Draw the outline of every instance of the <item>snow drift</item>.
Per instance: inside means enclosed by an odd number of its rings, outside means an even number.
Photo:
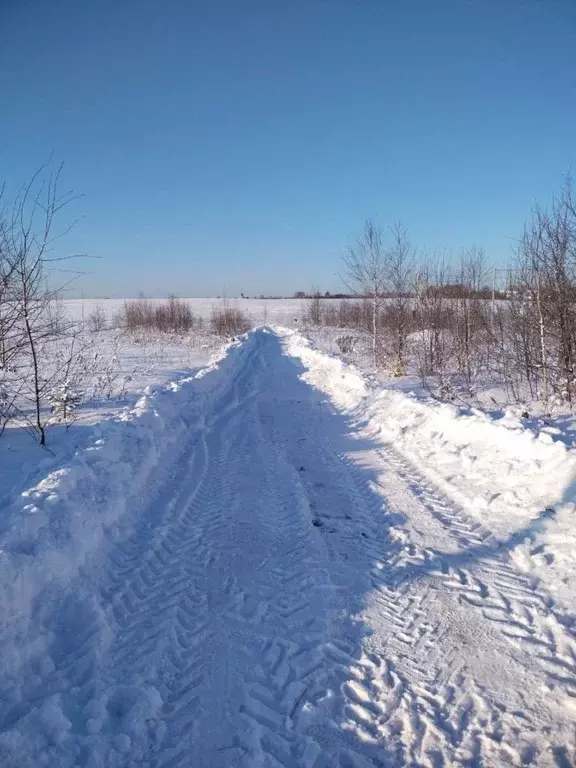
[[[435,485],[492,533],[493,540],[508,546],[516,563],[546,583],[547,588],[568,608],[576,610],[576,453],[544,429],[538,432],[524,426],[518,418],[509,413],[497,420],[484,412],[421,399],[397,390],[369,386],[360,372],[337,357],[320,351],[298,333],[287,329],[281,331],[287,351],[300,360],[307,370],[304,379],[328,395],[338,408],[347,412],[357,421],[362,421],[378,440],[390,444]]]
[[[0,606],[3,668],[2,675],[9,676],[26,661],[33,649],[30,640],[43,631],[37,616],[40,607],[65,593],[67,587],[107,537],[115,537],[129,517],[129,512],[138,500],[147,494],[147,480],[152,470],[165,459],[168,467],[170,457],[190,430],[201,428],[204,413],[220,392],[230,386],[231,377],[251,348],[250,337],[243,337],[221,350],[221,357],[208,366],[165,387],[146,390],[134,407],[126,410],[115,418],[103,421],[91,428],[93,437],[87,448],[78,451],[33,487],[25,491],[2,512],[2,530],[0,534]]]

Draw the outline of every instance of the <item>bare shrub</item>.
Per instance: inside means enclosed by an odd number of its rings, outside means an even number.
[[[212,308],[210,323],[212,331],[216,334],[222,337],[230,337],[247,332],[251,327],[251,322],[249,317],[238,308],[229,306],[225,300],[219,305]]]
[[[160,331],[173,333],[184,334],[190,332],[193,328],[195,324],[195,317],[189,305],[185,302],[171,294],[166,303],[156,307],[155,312],[155,327]]]
[[[314,290],[312,297],[307,303],[305,313],[303,318],[305,323],[315,326],[320,326],[323,320],[323,316],[321,303],[322,303],[321,295],[318,290]]]
[[[119,321],[120,326],[127,330],[132,332],[145,330],[166,333],[184,334],[189,332],[200,325],[199,320],[193,313],[189,305],[182,300],[172,295],[163,304],[156,304],[143,296],[133,301],[126,300],[120,312]]]
[[[336,339],[336,343],[342,355],[348,355],[353,353],[357,340],[357,338],[351,335],[344,335]]]
[[[447,393],[452,391],[450,379],[454,347],[452,332],[454,325],[455,309],[453,301],[446,296],[445,287],[449,280],[449,271],[443,259],[433,254],[425,259],[420,267],[415,280],[415,308],[416,337],[413,346],[417,373],[426,387],[435,382],[440,392]]]
[[[129,331],[136,331],[144,329],[152,330],[155,326],[155,309],[153,303],[144,297],[140,297],[135,300],[125,300],[122,308],[120,312],[120,321],[123,328]]]
[[[96,305],[96,306],[90,315],[88,319],[88,323],[90,330],[94,332],[98,332],[102,331],[106,329],[107,321],[107,317],[105,311],[101,305]]]
[[[448,269],[442,259],[433,256],[425,261],[418,270],[415,285],[414,323],[416,332],[413,344],[416,370],[425,386],[443,399],[454,399],[457,392],[467,402],[476,397],[482,376],[486,376],[490,368],[491,360],[497,357],[494,329],[495,325],[495,308],[486,300],[489,293],[486,288],[487,273],[484,263],[484,255],[481,249],[474,248],[461,252],[460,263],[454,268]]]
[[[341,300],[338,307],[338,326],[344,328],[361,328],[366,326],[366,313],[363,304],[354,300]]]
[[[458,366],[458,371],[467,394],[472,395],[476,394],[478,377],[487,364],[489,339],[487,335],[487,329],[490,322],[486,315],[489,308],[482,296],[482,290],[487,280],[484,252],[478,248],[474,247],[462,252],[458,271],[459,283],[463,289],[455,302],[456,310],[454,330],[455,354]]]
[[[93,362],[98,366],[98,374],[93,381],[92,386],[91,398],[95,400],[109,400],[114,397],[121,398],[125,396],[128,384],[132,381],[132,377],[136,372],[137,368],[133,368],[131,373],[124,374],[117,353],[104,361],[100,360],[97,353]]]

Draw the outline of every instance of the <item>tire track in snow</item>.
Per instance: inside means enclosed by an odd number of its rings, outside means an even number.
[[[244,637],[242,677],[234,681],[239,690],[234,698],[237,711],[228,713],[230,735],[222,743],[202,748],[186,739],[184,745],[177,727],[166,738],[158,766],[188,765],[191,758],[201,765],[250,765],[275,764],[296,765],[295,759],[318,752],[312,739],[295,738],[293,722],[305,692],[304,680],[314,672],[316,649],[323,625],[314,599],[319,573],[312,579],[310,569],[303,570],[303,562],[314,563],[313,552],[306,558],[309,547],[307,508],[294,486],[293,472],[274,448],[263,441],[257,407],[246,408],[232,431],[241,435],[224,472],[216,475],[232,478],[236,487],[227,500],[226,530],[217,531],[221,573],[229,572],[228,583],[234,584],[233,596],[220,615],[221,622],[215,619],[212,604],[208,611],[210,625],[215,630],[210,642],[218,643],[218,636],[233,633],[236,643]],[[258,538],[259,532],[276,556],[272,565],[269,555],[264,556],[263,564],[270,564],[263,575],[254,566],[245,573],[246,565],[238,563],[238,542],[247,527],[250,536]],[[272,671],[268,668],[274,640],[285,635],[286,640],[275,640],[290,650],[289,675],[283,680],[279,668]],[[256,462],[258,493],[250,510],[250,489],[243,487],[243,477],[250,474],[250,464]],[[195,727],[196,739],[209,741],[201,728]],[[264,367],[256,363],[251,373],[255,379]],[[227,709],[221,698],[224,692],[218,691],[216,706]],[[208,594],[216,585],[204,583]],[[202,650],[206,670],[206,646]],[[174,752],[166,747],[177,742]],[[246,515],[252,513],[254,519],[247,521]],[[189,709],[182,716],[189,721]],[[207,538],[215,536],[213,531],[207,534]]]
[[[52,728],[50,721],[59,718],[63,727],[73,733],[93,733],[98,730],[106,708],[100,677],[104,658],[109,651],[110,631],[97,596],[77,598],[72,591],[68,596],[59,597],[54,614],[44,617],[40,609],[34,620],[45,625],[47,634],[52,633],[47,655],[38,670],[34,670],[30,681],[19,681],[19,687],[14,687],[12,696],[10,689],[4,689],[3,696],[6,705],[0,715],[0,733],[6,732],[22,723],[21,727],[38,732],[39,739],[45,728],[44,721]],[[138,564],[145,553],[148,541],[146,536],[136,536],[114,545],[110,557],[109,577],[104,581],[99,577],[99,588],[107,603],[119,598],[127,591],[127,600],[130,605],[130,590],[125,589],[127,582],[138,575]],[[172,451],[158,468],[159,486],[153,493],[155,503],[170,506],[172,494],[167,495],[165,486],[169,484],[175,467],[189,460],[188,452],[193,453],[196,448],[194,439],[182,452]],[[164,569],[168,558],[160,547],[156,553],[158,574]],[[69,765],[85,764],[71,755]],[[149,527],[150,521],[146,518],[141,525],[145,530]],[[114,610],[123,611],[119,601]],[[18,760],[18,766],[26,764]]]
[[[379,616],[385,617],[390,633],[383,653],[369,653],[362,643],[335,641],[325,644],[324,653],[330,672],[325,685],[332,698],[331,718],[360,737],[363,744],[363,756],[350,752],[340,756],[341,764],[360,765],[369,758],[373,765],[439,765],[462,759],[465,754],[480,756],[478,734],[486,731],[485,722],[477,712],[489,710],[478,691],[467,693],[475,684],[461,673],[458,679],[461,696],[440,695],[460,670],[454,663],[458,656],[456,643],[441,645],[444,659],[431,665],[431,653],[439,641],[438,630],[428,619],[427,605],[431,596],[431,588],[412,596],[405,587],[397,586],[397,567],[404,553],[402,541],[393,536],[395,517],[385,510],[382,499],[368,492],[356,465],[337,453],[331,454],[324,448],[326,465],[331,463],[335,483],[347,485],[354,514],[342,519],[349,529],[348,535],[342,538],[346,546],[353,540],[364,548],[365,567],[375,592]],[[388,657],[392,654],[405,662],[402,670]],[[381,757],[383,743],[388,745],[386,758]],[[333,517],[326,512],[327,527]],[[316,511],[323,512],[317,504]]]
[[[557,755],[570,752],[571,735],[567,729],[566,713],[561,714],[563,733],[553,738],[527,701],[524,713],[513,713],[494,690],[486,690],[480,682],[483,677],[459,662],[463,655],[460,636],[437,619],[439,584],[422,576],[439,575],[451,591],[466,589],[485,599],[488,591],[483,581],[463,568],[443,567],[435,553],[415,546],[398,526],[394,514],[384,510],[380,491],[380,502],[368,491],[365,472],[343,454],[329,446],[324,433],[315,448],[325,463],[334,462],[335,469],[328,483],[309,482],[308,493],[320,526],[338,557],[346,559],[352,547],[357,562],[362,548],[371,561],[370,578],[374,589],[377,617],[386,624],[387,642],[374,654],[366,654],[367,643],[352,644],[353,652],[336,644],[341,680],[328,678],[326,686],[332,702],[333,718],[360,733],[368,746],[363,751],[376,765],[405,764],[439,765],[450,764],[513,764],[556,765]],[[482,546],[490,534],[475,522],[458,519],[455,525],[461,546]],[[328,502],[323,509],[320,496],[333,494],[335,487],[349,484],[352,514],[336,514]],[[436,519],[445,523],[457,512],[444,498],[434,509]],[[395,756],[381,757],[382,744],[396,744]],[[558,744],[553,758],[549,751],[540,751],[546,741]],[[469,622],[469,611],[463,606],[461,622]],[[421,501],[420,487],[411,487],[414,496]],[[326,654],[335,664],[333,643]],[[500,643],[499,652],[503,658],[507,651]],[[354,668],[352,683],[345,675]],[[515,575],[515,588],[522,588]]]
[[[516,750],[509,750],[509,759],[523,764],[567,766],[576,752],[569,712],[576,710],[576,647],[573,630],[555,613],[552,599],[529,577],[517,571],[507,559],[507,550],[497,543],[490,543],[490,533],[448,499],[390,446],[380,457],[403,481],[420,504],[462,548],[462,552],[442,553],[412,547],[411,557],[405,557],[400,574],[396,573],[394,579],[399,582],[416,578],[439,580],[442,587],[453,591],[461,604],[479,610],[483,618],[497,627],[497,631],[524,656],[541,667],[547,676],[545,696],[554,700],[558,718],[556,734],[548,736],[549,753],[540,752],[536,745],[537,739],[526,743]],[[536,735],[543,725],[534,720],[529,728]],[[500,721],[496,734],[500,733],[503,725]],[[510,714],[504,712],[506,721],[510,722]]]
[[[209,575],[216,572],[220,554],[213,542],[225,524],[225,511],[228,500],[227,487],[219,482],[229,469],[230,453],[236,445],[221,443],[215,452],[208,447],[216,433],[242,409],[243,402],[236,396],[233,405],[220,413],[216,422],[209,426],[199,442],[196,456],[190,468],[190,481],[184,468],[184,484],[172,505],[175,513],[171,524],[143,556],[139,542],[133,546],[139,553],[139,564],[135,565],[133,557],[128,565],[134,566],[128,582],[124,571],[111,574],[113,585],[124,579],[125,587],[112,598],[119,628],[118,639],[110,654],[110,687],[121,681],[120,696],[126,686],[142,686],[146,695],[157,691],[161,707],[150,712],[146,730],[135,738],[132,734],[116,734],[114,741],[116,748],[129,738],[129,757],[125,757],[125,764],[136,764],[152,752],[158,753],[154,765],[177,765],[188,758],[191,731],[185,739],[183,734],[206,693],[203,689],[207,682],[205,648],[214,636],[209,617],[218,607],[207,586]],[[222,587],[219,602],[233,601],[234,582],[230,578]],[[121,731],[123,715],[120,711],[116,718]]]
[[[322,647],[324,675],[308,693],[308,701],[327,708],[322,727],[328,742],[342,726],[361,738],[361,755],[355,746],[332,753],[326,765],[408,765],[410,748],[418,732],[424,730],[423,720],[418,713],[422,705],[422,693],[410,688],[408,682],[397,674],[392,664],[377,654],[366,654],[361,642],[355,642],[336,630],[336,637]],[[360,577],[367,581],[362,572],[370,574],[371,585],[380,588],[392,580],[389,570],[402,545],[389,534],[395,518],[383,509],[383,500],[368,489],[359,469],[343,455],[307,435],[305,442],[312,444],[317,465],[321,463],[323,482],[317,482],[318,466],[309,473],[303,465],[300,473],[313,514],[320,523],[319,530],[326,533],[326,541],[340,567],[353,557],[357,571],[360,558]],[[426,654],[433,644],[432,626],[422,619],[426,612],[417,609],[412,598],[401,605],[400,595],[389,589],[383,602],[397,639],[403,640],[403,654]],[[372,567],[375,559],[384,564],[385,572]],[[292,456],[292,462],[297,466],[302,449]],[[449,741],[456,741],[454,729],[449,734]],[[287,445],[294,445],[294,440],[286,440]],[[351,582],[343,580],[340,588]],[[387,744],[385,758],[382,745]],[[466,740],[460,736],[459,745]],[[336,497],[341,504],[333,504]],[[468,711],[462,703],[461,711]]]
[[[8,709],[3,725],[4,729],[37,717],[38,702],[47,702],[46,717],[54,719],[51,709],[52,700],[70,722],[70,732],[80,741],[111,742],[102,746],[108,764],[126,765],[142,756],[150,746],[161,741],[164,724],[154,707],[159,700],[154,685],[163,683],[154,673],[167,674],[155,659],[185,657],[189,648],[190,620],[198,627],[198,608],[188,593],[196,558],[196,569],[213,565],[217,559],[216,550],[208,551],[202,541],[207,531],[216,532],[215,520],[207,520],[203,530],[189,525],[191,516],[201,510],[209,516],[217,503],[211,490],[202,499],[201,488],[209,465],[205,436],[221,423],[242,411],[251,393],[245,385],[252,378],[244,365],[232,383],[232,392],[206,428],[179,452],[175,450],[159,468],[157,485],[152,490],[147,512],[141,519],[134,535],[112,547],[107,578],[101,579],[100,590],[117,631],[117,642],[109,643],[98,605],[93,619],[87,606],[85,625],[80,633],[71,610],[62,610],[53,622],[71,621],[69,643],[64,643],[65,633],[58,627],[58,645],[51,654],[54,670],[44,675],[36,690],[18,691],[24,702]],[[83,765],[90,762],[90,750],[67,756],[65,744],[58,751],[58,764]],[[157,733],[145,728],[129,734],[123,732],[123,723],[137,715],[138,707]],[[186,510],[186,505],[200,489],[197,510]],[[219,478],[225,474],[225,460],[212,469]],[[169,705],[177,694],[172,690],[166,693]]]
[[[52,745],[48,764],[59,766],[119,766],[240,768],[366,768],[370,766],[414,766],[569,765],[565,715],[558,718],[558,734],[546,733],[554,706],[536,707],[538,675],[527,669],[524,690],[510,679],[522,666],[507,654],[512,642],[554,661],[557,677],[568,673],[559,649],[564,640],[552,624],[543,625],[538,594],[495,556],[478,564],[453,559],[416,545],[405,532],[401,510],[393,511],[377,473],[362,465],[357,454],[375,449],[298,377],[294,361],[282,355],[277,338],[260,332],[231,381],[188,444],[166,459],[134,533],[111,546],[107,571],[100,581],[102,603],[114,633],[104,638],[98,610],[85,609],[84,631],[63,648],[49,687],[35,691],[41,699],[49,690],[59,696],[71,726],[64,742]],[[468,524],[461,512],[403,465],[390,463],[394,473],[411,484],[411,504],[433,505],[434,519],[466,547],[487,547],[487,531]],[[518,696],[506,698],[488,684],[499,676]],[[558,745],[555,757],[541,748],[545,740]],[[476,661],[472,644],[477,638],[480,658]],[[11,711],[12,722],[17,722],[20,710]],[[505,658],[512,671],[500,667]]]
[[[572,662],[576,653],[576,633],[554,609],[554,601],[533,578],[516,570],[508,560],[506,547],[498,543],[491,545],[486,543],[491,534],[456,505],[450,502],[401,457],[396,454],[392,459],[396,472],[408,482],[427,510],[438,519],[451,536],[464,546],[471,544],[479,549],[480,558],[473,565],[474,573],[470,573],[470,567],[455,568],[444,564],[440,554],[439,567],[448,576],[445,583],[460,591],[469,603],[482,609],[487,618],[504,623],[510,622],[521,633],[510,633],[511,638],[525,635],[529,639],[534,637],[538,625],[548,627],[542,634],[548,638],[543,647],[565,646],[568,651],[566,663]],[[572,676],[565,682],[576,687],[576,666],[571,667]]]
[[[327,575],[321,563],[317,562],[315,549],[310,543],[310,507],[297,473],[282,451],[282,442],[267,420],[266,410],[259,401],[253,415],[255,442],[254,451],[263,477],[270,479],[259,495],[265,503],[259,505],[258,525],[267,530],[278,557],[271,558],[263,589],[264,598],[267,605],[266,627],[260,628],[257,659],[247,679],[246,698],[240,709],[241,715],[248,727],[246,764],[280,766],[312,765],[322,751],[312,738],[298,730],[298,717],[306,701],[310,681],[317,673],[321,660],[319,647],[325,638],[325,623],[320,608],[327,586]],[[264,356],[261,367],[264,381],[270,373]]]

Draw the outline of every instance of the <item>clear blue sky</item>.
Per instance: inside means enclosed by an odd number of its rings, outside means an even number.
[[[87,215],[66,240],[71,251],[84,251],[103,259],[84,265],[93,272],[81,281],[85,295],[164,295],[172,291],[184,295],[287,293],[316,286],[337,290],[340,256],[368,215],[384,224],[401,217],[416,245],[457,250],[473,243],[484,246],[491,263],[504,264],[534,200],[547,201],[570,168],[576,171],[576,0],[171,0],[0,0],[0,175],[13,189],[50,155],[65,162],[65,185],[86,195],[73,210]]]

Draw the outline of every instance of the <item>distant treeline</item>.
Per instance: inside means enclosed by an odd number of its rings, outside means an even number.
[[[477,289],[461,284],[456,283],[444,285],[429,285],[423,291],[428,295],[434,295],[444,298],[450,298],[459,299],[464,298],[487,299],[496,299],[503,300],[508,298],[509,293],[502,291],[497,291],[487,286]],[[352,294],[323,292],[311,292],[297,291],[292,298],[299,299],[368,299],[373,297],[371,293],[358,293]],[[415,290],[398,292],[386,291],[379,293],[379,298],[414,298],[419,293]]]

